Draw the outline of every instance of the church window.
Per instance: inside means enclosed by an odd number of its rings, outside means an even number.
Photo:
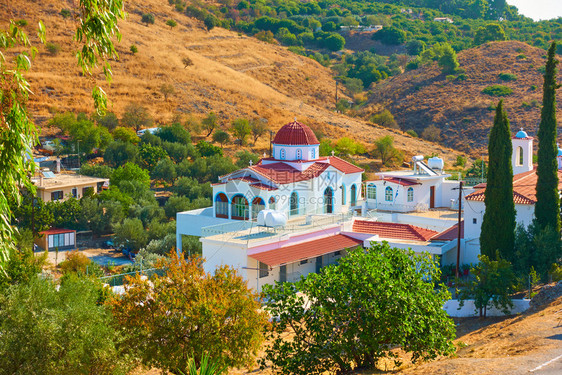
[[[407,191],[407,201],[409,202],[413,202],[414,194],[414,189],[411,187],[409,187]]]
[[[523,149],[522,147],[518,147],[517,150],[517,156],[516,165],[518,166],[522,166],[524,162],[524,156]]]
[[[286,158],[286,153],[284,148],[283,147],[280,151],[280,159],[283,160]]]
[[[386,187],[385,192],[385,201],[390,202],[393,200],[393,189],[390,187]]]
[[[301,149],[297,149],[296,154],[296,158],[297,160],[301,160],[302,158],[302,151]]]
[[[477,224],[477,219],[475,218],[473,218],[473,224]]]
[[[367,199],[371,199],[376,200],[376,185],[371,183],[372,184],[368,184],[367,189]]]
[[[316,155],[314,147],[313,149],[312,147],[311,154],[312,159],[316,159]]]

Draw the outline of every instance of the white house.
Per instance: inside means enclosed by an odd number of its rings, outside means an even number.
[[[513,197],[515,205],[517,225],[525,226],[526,227],[531,224],[534,218],[534,212],[536,200],[536,191],[537,175],[532,163],[533,155],[533,138],[527,135],[525,131],[521,130],[512,138],[513,152],[512,156],[513,180]],[[485,210],[484,197],[485,199],[485,184],[481,184],[474,187],[477,190],[465,196],[464,211],[466,252],[471,262],[478,262],[477,257],[480,253],[480,245],[479,240],[482,222]],[[562,190],[562,149],[558,149],[558,166],[559,190]]]
[[[366,209],[373,209],[402,212],[422,211],[439,207],[455,207],[458,200],[458,182],[445,180],[452,175],[443,172],[443,160],[436,157],[429,159],[427,165],[423,160],[423,156],[417,156],[412,159],[413,169],[377,173],[378,179],[366,182]]]

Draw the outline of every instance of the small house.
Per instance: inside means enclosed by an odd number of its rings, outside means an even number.
[[[45,250],[50,251],[55,251],[58,247],[58,250],[70,250],[76,248],[76,231],[68,229],[59,229],[53,228],[48,230],[40,232],[40,236],[35,239],[34,243],[38,246]]]

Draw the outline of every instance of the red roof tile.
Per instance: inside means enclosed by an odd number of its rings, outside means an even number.
[[[394,177],[385,177],[384,180],[389,182],[405,186],[419,185],[420,183],[406,179]]]
[[[283,247],[251,255],[251,257],[271,267],[295,262],[316,257],[333,252],[349,248],[353,248],[362,245],[363,241],[359,240],[340,234],[332,236],[288,246]]]
[[[536,185],[538,177],[535,170],[529,171],[514,175],[513,180],[513,195],[514,203],[519,204],[536,204]],[[470,194],[465,197],[466,200],[484,202],[485,196],[485,187]],[[562,190],[562,171],[558,169],[558,177],[559,181],[557,189]]]
[[[431,239],[431,240],[440,241],[449,241],[454,240],[458,238],[458,224],[456,224],[443,231]],[[464,237],[464,220],[462,220],[461,223],[461,239],[465,238]]]
[[[254,183],[250,185],[250,186],[263,190],[269,190],[267,191],[277,190],[277,188],[261,183]]]
[[[353,232],[375,234],[383,238],[422,241],[427,241],[439,233],[432,230],[426,229],[408,224],[359,220],[355,220],[352,227]]]
[[[67,233],[71,233],[76,232],[75,230],[65,229],[61,229],[54,228],[40,232],[40,234],[45,235],[50,235]]]
[[[327,158],[329,163],[335,168],[346,174],[355,173],[360,173],[364,172],[364,169],[358,167],[344,160],[339,158],[339,157],[332,156]]]
[[[240,176],[242,177],[237,177],[230,179],[233,180],[238,180],[250,183],[258,183],[261,181],[257,179],[250,176]]]
[[[285,125],[277,132],[275,137],[272,143],[276,144],[291,145],[316,145],[320,143],[312,130],[307,126],[301,123],[295,121]]]

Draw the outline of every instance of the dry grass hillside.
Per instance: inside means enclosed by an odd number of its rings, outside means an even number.
[[[137,102],[147,107],[158,123],[167,122],[179,113],[202,116],[213,110],[226,123],[237,117],[262,117],[268,119],[271,127],[274,131],[295,117],[334,139],[347,135],[368,144],[378,137],[389,134],[394,135],[396,146],[405,151],[406,155],[439,153],[451,164],[456,155],[452,150],[393,131],[375,126],[333,112],[335,87],[331,71],[312,60],[292,53],[283,47],[266,43],[225,29],[216,28],[208,32],[195,20],[178,13],[165,0],[130,0],[125,3],[129,18],[119,24],[124,38],[117,46],[121,60],[112,63],[115,78],[111,85],[103,83],[101,73],[98,78],[110,98],[110,109],[120,116],[128,102]],[[56,112],[69,111],[91,112],[94,104],[90,96],[92,84],[81,76],[72,52],[78,46],[71,41],[75,27],[73,19],[64,19],[59,13],[62,8],[74,8],[71,0],[4,0],[5,6],[0,7],[0,26],[5,27],[7,19],[25,19],[29,22],[28,33],[35,34],[33,27],[41,18],[47,27],[48,41],[62,46],[58,54],[52,55],[42,46],[29,76],[34,93],[29,106],[37,124],[41,126]],[[164,84],[173,84],[176,93],[166,101],[159,89]],[[140,22],[141,13],[155,13],[155,25],[146,26]],[[178,26],[172,29],[164,24],[170,17],[178,21]],[[184,67],[181,60],[188,56],[193,62],[192,66]],[[133,43],[139,47],[135,56],[128,50]],[[267,148],[265,138],[261,148]]]
[[[422,67],[382,82],[375,89],[371,99],[372,104],[383,104],[393,113],[400,126],[404,129],[413,129],[420,134],[429,124],[434,124],[441,129],[441,136],[444,144],[465,151],[476,150],[487,147],[487,137],[493,121],[494,111],[490,109],[501,99],[481,93],[486,86],[497,84],[504,85],[514,90],[511,95],[504,98],[512,129],[523,127],[532,135],[536,134],[540,117],[540,105],[542,98],[542,74],[539,69],[545,64],[545,51],[520,42],[507,41],[489,43],[477,48],[470,49],[457,54],[460,65],[466,72],[466,80],[448,81],[436,64],[429,67]],[[499,77],[499,73],[511,73],[517,75],[517,81],[502,81]],[[558,100],[559,110],[562,107]]]

